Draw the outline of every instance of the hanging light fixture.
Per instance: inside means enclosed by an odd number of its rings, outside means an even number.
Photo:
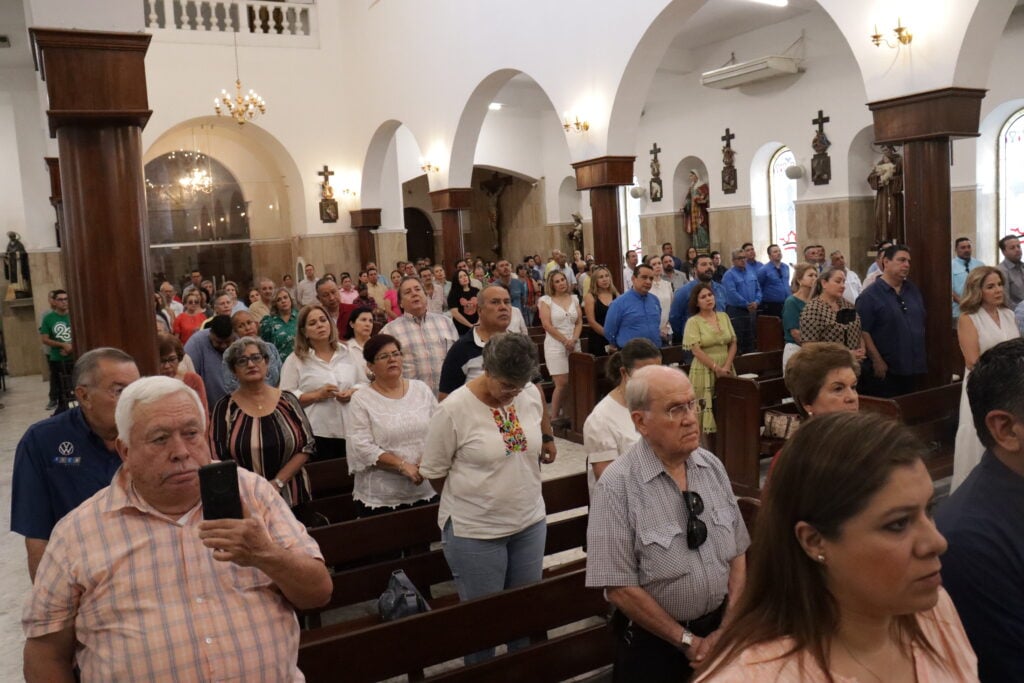
[[[236,69],[235,96],[232,98],[227,91],[222,89],[220,96],[214,98],[215,112],[219,116],[225,113],[231,116],[240,126],[249,121],[253,121],[257,116],[265,113],[266,109],[265,102],[261,96],[251,89],[243,97],[238,64],[237,41],[237,31],[233,35],[235,65]],[[227,112],[222,112],[223,108]]]

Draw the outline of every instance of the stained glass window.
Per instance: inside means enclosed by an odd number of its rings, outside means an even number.
[[[797,195],[797,181],[786,176],[786,169],[797,164],[795,156],[788,147],[781,147],[772,157],[769,168],[770,226],[771,241],[781,247],[783,252],[783,260],[791,265],[795,264],[798,260],[795,212],[795,202]]]
[[[1008,235],[1024,236],[1024,110],[1020,110],[1011,116],[1002,130],[1000,138],[999,158],[1000,162],[999,173],[999,197],[1000,237]]]

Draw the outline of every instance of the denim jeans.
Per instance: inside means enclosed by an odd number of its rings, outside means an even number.
[[[455,536],[450,518],[442,531],[442,544],[444,555],[453,575],[460,599],[464,601],[540,581],[542,577],[543,561],[546,538],[546,519],[541,520],[512,535],[493,539],[477,539]],[[494,657],[494,649],[490,648],[464,657],[467,666]],[[527,637],[508,644],[509,650],[525,647],[529,642]]]

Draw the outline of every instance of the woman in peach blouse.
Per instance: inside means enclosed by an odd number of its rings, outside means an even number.
[[[977,661],[950,598],[941,587],[939,558],[947,546],[932,520],[933,483],[921,458],[925,448],[902,424],[875,415],[843,412],[815,417],[801,426],[782,451],[758,518],[750,551],[747,583],[731,618],[709,651],[697,681],[721,683],[762,682],[897,683],[977,682]]]

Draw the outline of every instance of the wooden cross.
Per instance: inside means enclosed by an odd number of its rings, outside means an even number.
[[[335,175],[335,171],[330,171],[327,165],[323,165],[323,170],[318,172],[317,175],[324,178],[323,185],[330,185],[329,177]]]
[[[736,138],[736,135],[731,133],[729,128],[725,128],[725,134],[720,139],[724,142],[726,147],[731,148],[731,140]]]
[[[662,149],[658,147],[657,143],[655,142],[652,147],[652,149],[648,152],[653,155],[654,159],[657,160],[657,156],[659,152],[663,150]]]
[[[812,120],[812,124],[818,126],[818,133],[824,134],[824,124],[830,122],[830,117],[823,115],[823,111],[819,109],[817,119]]]

